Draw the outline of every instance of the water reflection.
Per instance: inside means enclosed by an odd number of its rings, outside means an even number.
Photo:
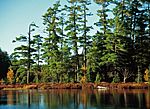
[[[20,90],[16,91],[12,90],[4,91],[5,90],[0,90],[0,109],[14,109],[18,108],[29,109],[118,109],[116,108],[121,109],[119,108],[126,109],[142,109],[140,108],[146,109],[150,109],[150,91],[146,90]]]

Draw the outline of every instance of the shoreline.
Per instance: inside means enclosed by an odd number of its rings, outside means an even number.
[[[48,89],[46,90],[51,89],[150,89],[150,85],[147,83],[111,83],[101,82],[99,83],[39,83],[23,84],[14,84],[10,85],[12,84],[7,85],[3,84],[0,84],[0,90],[15,90],[30,89]]]

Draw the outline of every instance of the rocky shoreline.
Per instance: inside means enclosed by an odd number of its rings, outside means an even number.
[[[8,90],[6,89],[10,90],[8,89],[12,90],[11,89],[17,90],[22,89],[48,89],[46,90],[51,89],[150,89],[150,85],[147,83],[109,83],[104,82],[100,83],[83,83],[85,84],[81,83],[42,83],[34,84],[36,83],[28,84],[19,84],[9,85],[1,84],[0,87],[1,90]]]

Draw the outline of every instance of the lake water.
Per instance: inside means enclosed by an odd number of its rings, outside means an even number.
[[[94,89],[96,90],[16,90],[18,91],[12,90],[0,90],[0,109],[150,109],[150,91],[146,90],[100,90]]]

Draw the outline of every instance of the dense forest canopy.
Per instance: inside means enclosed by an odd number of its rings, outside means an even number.
[[[59,0],[51,7],[49,7],[42,17],[43,19],[43,23],[45,27],[44,31],[45,35],[42,36],[34,32],[38,27],[33,23],[29,25],[29,31],[28,35],[16,37],[16,39],[12,42],[20,42],[20,46],[16,47],[11,55],[12,67],[15,73],[15,77],[17,78],[17,82],[23,83],[36,82],[79,82],[84,76],[85,81],[92,82],[98,82],[102,81],[111,82],[138,82],[149,81],[146,79],[144,79],[147,74],[147,69],[149,69],[150,63],[150,4],[149,0],[81,0],[67,0],[68,4],[66,5],[62,4]],[[96,15],[91,12],[95,11],[90,9],[91,4],[96,4],[99,8],[94,10],[97,11]],[[94,23],[91,23],[89,19],[93,16],[97,16],[93,18]],[[91,32],[94,28],[95,33]]]
[[[10,62],[9,56],[8,56],[7,52],[2,51],[0,47],[0,81],[2,79],[6,79],[7,74],[8,70],[9,67],[11,63]]]

